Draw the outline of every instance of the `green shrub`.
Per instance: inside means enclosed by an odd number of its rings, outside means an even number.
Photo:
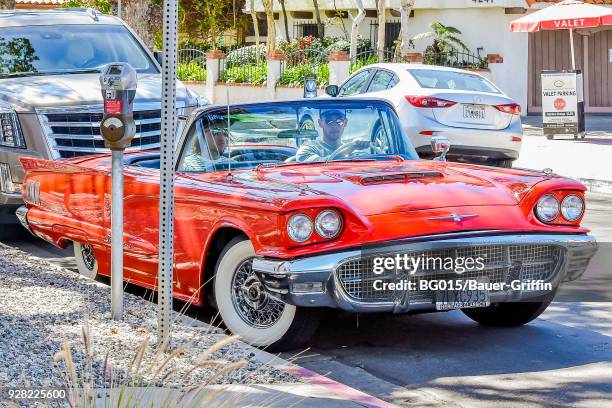
[[[377,54],[373,54],[365,58],[363,58],[357,59],[355,63],[351,64],[350,69],[350,70],[351,75],[354,71],[355,72],[365,66],[377,63]]]
[[[188,81],[197,81],[206,82],[206,69],[201,65],[197,63],[178,63],[177,66],[177,76],[179,80]]]
[[[263,84],[267,81],[267,65],[265,61],[257,65],[252,64],[230,67],[225,70],[222,74],[220,80],[225,82],[238,83]]]
[[[329,64],[323,64],[321,65],[298,65],[286,68],[279,79],[279,84],[295,87],[301,87],[304,83],[305,77],[309,75],[315,75],[319,85],[327,85],[329,82]]]

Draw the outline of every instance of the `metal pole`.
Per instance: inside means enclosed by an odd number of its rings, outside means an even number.
[[[572,69],[575,70],[576,69],[576,65],[574,49],[574,42],[573,29],[571,28],[569,29],[570,41],[570,48],[572,65]]]
[[[118,0],[118,1],[117,5],[118,4],[117,8],[118,6],[117,13],[117,17],[121,19],[122,18],[122,14],[121,10],[122,8],[122,4],[121,0]]]
[[[123,151],[117,150],[112,150],[112,190],[111,207],[112,211],[111,230],[111,314],[113,320],[123,320],[123,201],[124,191],[123,168]]]
[[[166,349],[170,339],[172,310],[173,268],[174,206],[174,141],[176,125],[175,118],[176,92],[175,84],[176,76],[177,30],[178,9],[176,0],[165,0],[163,15],[163,53],[162,76],[161,109],[160,180],[159,227],[158,299],[158,347],[162,350]]]

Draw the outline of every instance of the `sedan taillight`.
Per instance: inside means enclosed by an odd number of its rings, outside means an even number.
[[[521,109],[520,105],[515,103],[510,103],[512,104],[508,104],[494,105],[495,108],[500,111],[504,113],[506,113],[514,115],[520,115],[521,111]]]
[[[452,106],[456,104],[457,102],[450,101],[442,99],[429,96],[405,96],[406,100],[411,104],[416,107],[423,108],[447,108]]]

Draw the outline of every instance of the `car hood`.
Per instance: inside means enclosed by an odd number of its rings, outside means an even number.
[[[366,216],[379,214],[458,206],[505,205],[517,205],[524,196],[533,186],[549,177],[541,173],[510,169],[498,169],[490,167],[421,160],[409,161],[355,162],[308,164],[275,167],[236,173],[232,181],[252,190],[272,189],[277,193],[281,191],[292,192],[299,197],[312,196],[334,196],[359,213]]]
[[[68,74],[66,75],[36,76],[0,79],[0,100],[10,103],[18,112],[32,112],[39,108],[44,108],[64,106],[91,105],[99,105],[103,103],[99,80],[99,74]],[[134,101],[135,105],[142,103],[160,104],[161,88],[161,74],[143,74],[138,76],[137,93]],[[195,102],[192,98],[183,84],[177,81],[177,107],[194,106]]]

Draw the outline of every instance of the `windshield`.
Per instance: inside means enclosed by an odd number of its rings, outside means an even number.
[[[0,76],[39,75],[90,71],[94,72],[110,62],[128,62],[138,73],[156,73],[157,69],[142,47],[125,27],[118,25],[36,25],[34,26],[6,27],[0,28]]]
[[[408,69],[408,71],[417,81],[421,87],[425,88],[483,92],[492,93],[502,93],[495,86],[480,76],[461,72],[437,70],[417,69]]]
[[[395,112],[384,103],[376,101],[337,101],[319,100],[262,104],[232,107],[229,112],[229,133],[227,107],[205,114],[196,121],[186,137],[180,158],[178,170],[196,172],[227,170],[231,168],[252,168],[261,165],[271,165],[336,161],[343,160],[388,160],[398,156],[408,160],[419,158],[414,149],[401,130]]]

